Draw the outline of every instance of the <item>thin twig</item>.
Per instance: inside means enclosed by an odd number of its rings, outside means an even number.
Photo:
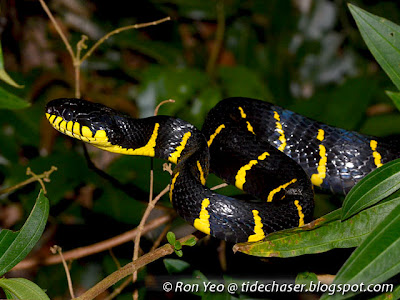
[[[224,183],[220,184],[210,188],[210,190],[215,190],[228,186],[228,184],[227,183]]]
[[[53,254],[57,254],[58,253],[61,259],[62,263],[64,267],[67,278],[69,290],[70,294],[72,298],[75,298],[72,282],[69,269],[65,260],[62,253],[62,248],[56,245],[54,245],[54,246],[50,248],[50,250]]]
[[[138,300],[139,295],[138,290],[137,288],[136,288],[133,293],[132,296],[133,300]],[[136,271],[135,271],[136,273],[138,272]]]
[[[159,199],[169,191],[170,185],[168,185],[151,201],[150,201],[144,213],[141,221],[137,229],[138,231],[136,236],[135,234],[135,245],[138,244],[139,244],[141,233],[143,233],[144,225],[150,213]]]
[[[46,171],[39,175],[36,174],[32,172],[30,168],[28,166],[26,173],[27,175],[31,175],[32,177],[11,187],[0,190],[0,195],[3,194],[9,193],[13,191],[31,183],[37,181],[40,183],[45,194],[47,192],[45,188],[44,182],[50,182],[50,178],[49,178],[52,173],[57,170],[57,167],[53,166],[52,166],[50,170]]]
[[[67,260],[72,260],[77,259],[95,254],[109,249],[125,243],[131,241],[136,235],[139,229],[135,228],[122,234],[106,240],[87,246],[78,248],[68,251],[64,253],[64,258]],[[62,261],[59,256],[55,256],[50,256],[36,258],[30,258],[22,261],[15,266],[12,270],[18,270],[31,268],[38,265],[49,265],[61,263]],[[168,222],[172,219],[172,215],[165,215],[151,221],[145,225],[143,229],[142,234],[149,232]]]
[[[143,228],[148,216],[154,207],[155,203],[152,199],[153,195],[154,175],[153,169],[151,169],[150,172],[150,184],[149,199],[149,203],[144,214],[138,227],[138,233],[135,238],[134,245],[134,251],[132,261],[138,260],[137,259],[139,255],[140,241],[141,235]],[[132,282],[135,283],[137,279],[137,271],[135,271],[132,276]],[[133,294],[133,299],[137,299],[138,297],[138,293],[136,288]]]
[[[44,1],[45,0],[39,0],[43,8],[56,29],[58,33],[65,45],[69,53],[72,60],[75,73],[75,97],[78,98],[80,97],[80,67],[81,63],[79,58],[80,56],[80,51],[82,46],[84,42],[84,38],[83,36],[81,40],[77,45],[77,52],[76,54],[74,53],[71,45],[58,24],[50,10]]]
[[[159,103],[156,107],[154,111],[154,116],[157,116],[159,108],[163,105],[167,103],[175,103],[175,100],[171,99],[167,99],[169,100],[165,100]]]
[[[167,171],[171,176],[173,174],[172,167],[171,163],[164,163],[163,166],[163,171]]]
[[[158,20],[150,22],[132,25],[119,28],[108,33],[95,43],[85,54],[82,58],[80,58],[81,50],[86,48],[85,42],[88,36],[83,35],[81,40],[77,43],[77,50],[76,55],[74,52],[68,40],[58,24],[44,0],[39,0],[44,10],[53,24],[64,43],[72,59],[75,72],[75,97],[79,99],[81,94],[80,87],[80,69],[82,62],[86,60],[94,51],[101,44],[110,37],[123,31],[131,29],[137,29],[159,24],[172,19],[168,17]]]
[[[318,281],[320,281],[320,282],[328,285],[332,284],[333,280],[334,282],[335,276],[336,275],[327,274],[323,274],[321,275],[317,275]]]
[[[136,271],[146,265],[160,258],[168,255],[174,253],[174,247],[168,243],[157,249],[142,256],[135,261],[129,263],[113,273],[108,276],[102,280],[93,287],[74,300],[89,300],[93,299],[107,289],[122,279]],[[196,242],[205,235],[200,233],[199,236],[189,235],[179,239],[179,243],[183,244],[189,239],[194,238]]]
[[[81,63],[87,59],[94,51],[96,48],[111,36],[130,29],[137,29],[150,26],[157,25],[166,21],[168,21],[172,19],[168,16],[159,20],[146,23],[136,24],[123,27],[114,30],[108,33],[95,43],[85,54],[80,61]]]
[[[107,297],[103,300],[110,300],[112,299],[122,292],[122,290],[132,282],[131,277],[130,279],[129,277],[125,279],[121,285],[117,288]],[[166,225],[162,232],[153,244],[153,245],[149,252],[151,252],[157,248],[160,244],[162,240],[168,232],[171,226],[170,224],[166,224]],[[120,268],[120,267],[121,266],[117,267]]]
[[[121,265],[117,258],[114,254],[111,248],[109,249],[109,253],[112,259],[117,267],[117,269],[121,268]]]
[[[44,184],[43,180],[28,167],[26,171],[26,175],[31,175],[34,180],[38,181],[41,186],[41,187],[43,190],[44,194],[47,194],[47,191]]]
[[[132,261],[138,260],[139,253],[141,234],[141,232],[147,219],[154,207],[157,202],[162,196],[157,196],[154,200],[153,197],[154,175],[153,168],[153,160],[151,160],[150,180],[149,201],[148,205],[138,227],[138,233],[135,238],[134,245],[134,251]],[[157,105],[154,111],[154,116],[157,116],[159,108],[164,104],[170,102],[175,102],[174,100],[171,99],[163,101],[158,105]],[[137,271],[135,271],[132,276],[132,282],[135,283],[137,279]],[[138,292],[135,288],[133,295],[134,300],[138,299]],[[169,189],[169,184],[164,190],[166,193]]]
[[[62,31],[48,7],[44,1],[45,0],[39,0],[44,10],[55,27],[57,31],[64,43],[73,61],[74,64],[76,59],[76,58],[71,46],[66,37]]]
[[[75,96],[76,98],[80,98],[81,94],[80,87],[80,73],[81,63],[80,58],[82,49],[86,49],[87,47],[85,43],[85,41],[89,38],[85,35],[82,35],[81,40],[77,43],[77,47],[76,58],[74,61],[75,77]]]

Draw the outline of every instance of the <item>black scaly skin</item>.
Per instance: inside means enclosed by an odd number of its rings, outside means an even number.
[[[62,116],[64,120],[78,122],[83,126],[89,127],[94,134],[98,130],[105,130],[110,142],[114,145],[119,145],[125,148],[139,148],[145,145],[151,136],[155,123],[159,123],[163,133],[157,137],[157,146],[155,149],[155,157],[167,160],[169,153],[173,152],[180,143],[183,135],[188,131],[196,131],[189,141],[182,154],[183,157],[195,152],[200,148],[204,148],[204,138],[193,125],[176,118],[167,116],[163,116],[151,117],[143,119],[135,119],[127,115],[100,104],[72,98],[61,98],[50,101],[46,107],[46,113]],[[203,162],[207,171],[208,169],[208,151],[207,150]]]
[[[349,131],[318,122],[272,104],[247,98],[237,97],[222,100],[211,110],[205,121],[203,131],[207,135],[215,130],[219,123],[224,122],[226,118],[240,119],[237,107],[242,106],[247,115],[247,119],[253,125],[254,131],[262,140],[266,140],[276,148],[280,147],[279,134],[275,129],[276,120],[273,116],[275,111],[279,113],[287,142],[284,153],[299,164],[305,170],[309,177],[313,174],[317,173],[317,169],[320,158],[319,149],[321,142],[316,139],[318,130],[323,129],[325,133],[324,144],[326,149],[327,157],[327,175],[320,188],[339,194],[347,194],[354,185],[376,168],[370,145],[371,140],[377,141],[378,145],[376,150],[380,153],[382,165],[383,164],[400,157],[400,146],[394,142],[392,138],[382,138],[363,135],[353,131]],[[212,125],[213,117],[220,120]],[[214,171],[215,167],[211,159],[211,167]],[[213,147],[210,151],[213,159]]]
[[[374,168],[370,148],[363,147],[368,137],[321,124],[268,103],[246,98],[231,98],[222,101],[208,113],[202,132],[189,123],[173,117],[161,116],[139,119],[135,119],[104,106],[78,99],[59,99],[49,102],[46,108],[46,113],[63,117],[64,121],[74,121],[90,128],[93,134],[98,130],[104,130],[111,144],[133,149],[145,146],[152,135],[155,123],[160,123],[155,149],[155,157],[168,159],[180,144],[185,133],[190,131],[191,135],[177,162],[172,178],[176,177],[172,193],[172,203],[182,217],[191,224],[199,217],[203,200],[208,197],[210,203],[207,208],[211,236],[231,242],[245,242],[250,235],[254,235],[255,223],[253,211],[257,210],[261,219],[265,235],[271,232],[299,225],[299,212],[293,201],[298,201],[304,215],[304,223],[311,221],[314,206],[312,187],[308,175],[315,173],[319,161],[318,144],[312,141],[320,127],[326,131],[326,144],[329,170],[321,188],[328,187],[337,192],[345,192],[361,178]],[[257,202],[239,200],[215,193],[201,184],[197,162],[199,161],[206,178],[208,174],[211,154],[211,170],[232,184],[235,180],[235,175],[239,169],[266,152],[270,155],[264,160],[259,160],[246,174],[246,181],[242,188],[262,200]],[[276,149],[279,136],[275,131],[275,121],[272,113],[273,109],[279,112],[287,140],[285,154]],[[380,153],[384,162],[395,158],[383,142],[378,139]],[[295,178],[296,182],[281,190],[274,195],[272,203],[265,201],[272,189],[290,181]],[[210,136],[220,124],[225,124],[225,128],[216,136],[209,150],[207,144]],[[246,114],[246,118],[254,128],[254,134],[249,131],[238,110],[238,106],[242,107]],[[354,169],[334,170],[333,166],[341,166],[349,161],[354,163]]]

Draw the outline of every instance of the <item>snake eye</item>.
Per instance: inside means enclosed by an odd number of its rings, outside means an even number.
[[[74,115],[72,111],[70,110],[65,110],[63,114],[63,116],[64,120],[69,121],[73,119],[73,115]]]

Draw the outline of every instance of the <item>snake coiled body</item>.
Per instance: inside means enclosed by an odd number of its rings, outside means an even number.
[[[389,161],[399,157],[399,148],[388,139],[381,139],[329,126],[263,101],[246,98],[228,98],[218,103],[208,114],[201,131],[189,123],[174,117],[163,116],[135,119],[102,105],[81,100],[64,98],[50,101],[46,108],[46,117],[54,128],[65,134],[92,144],[97,147],[112,152],[161,158],[177,164],[172,174],[169,196],[180,216],[200,231],[230,242],[259,241],[270,232],[303,225],[312,220],[314,204],[312,184],[344,195],[362,178],[371,171]],[[215,193],[204,185],[210,170],[228,182],[257,197],[259,201],[244,201]]]

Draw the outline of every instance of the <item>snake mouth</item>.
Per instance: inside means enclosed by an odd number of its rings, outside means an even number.
[[[52,114],[46,113],[46,117],[50,123],[56,130],[69,136],[92,144],[106,147],[112,144],[108,141],[107,133],[103,130],[97,130],[93,131],[90,127],[82,125],[77,121],[66,121],[63,117]]]
[[[113,120],[109,117],[111,109],[102,105],[78,99],[69,99],[61,98],[49,102],[46,107],[46,117],[54,129],[69,136],[94,145],[98,147],[107,147],[111,146],[110,137],[113,133],[103,125],[112,124]]]

